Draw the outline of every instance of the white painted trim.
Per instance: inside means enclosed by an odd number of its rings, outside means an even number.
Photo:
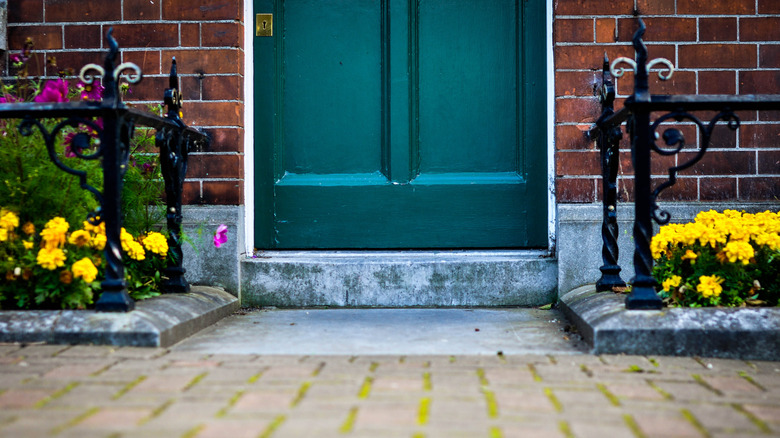
[[[555,252],[556,244],[557,229],[556,216],[557,206],[556,202],[555,181],[555,96],[554,48],[553,33],[553,0],[546,0],[546,77],[549,79],[546,81],[547,91],[547,137],[548,193],[548,249]]]
[[[254,214],[255,210],[254,175],[254,133],[252,129],[254,117],[254,69],[253,48],[254,44],[253,23],[253,1],[246,0],[243,2],[244,8],[243,14],[244,32],[244,122],[244,218],[245,253],[249,256],[253,255],[254,243]]]
[[[255,206],[254,179],[254,135],[251,128],[254,117],[253,60],[253,46],[254,42],[252,1],[244,1],[244,10],[244,117],[244,215],[245,250],[247,255],[252,255],[254,248],[254,210]],[[554,46],[553,35],[553,0],[546,0],[546,74],[548,79],[546,84],[547,90],[547,153],[548,179],[547,183],[548,195],[548,249],[551,253],[555,249],[557,230],[555,184],[555,123],[554,112],[555,108],[554,65],[553,50]]]

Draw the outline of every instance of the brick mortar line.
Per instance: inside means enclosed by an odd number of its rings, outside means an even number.
[[[47,22],[45,21],[23,22],[9,22],[7,27],[31,27],[54,26],[109,26],[135,24],[198,24],[229,23],[242,24],[245,23],[237,19],[196,20],[184,20],[162,19],[156,20],[126,20],[84,21],[78,21],[74,22],[60,21]]]

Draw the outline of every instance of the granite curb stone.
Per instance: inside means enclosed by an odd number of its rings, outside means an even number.
[[[609,292],[596,292],[594,285],[587,285],[575,289],[561,297],[559,306],[591,347],[592,354],[621,354],[646,355],[693,356],[775,361],[780,360],[780,308],[668,308],[657,311],[626,310],[624,303],[625,296]]]
[[[194,285],[190,293],[168,294],[137,302],[135,311],[125,313],[100,313],[93,310],[66,310],[0,311],[0,342],[64,344],[95,344],[144,347],[167,347],[211,325],[239,309],[240,304],[237,298],[221,289]]]

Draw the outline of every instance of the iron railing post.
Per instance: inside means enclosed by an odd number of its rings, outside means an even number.
[[[602,255],[603,265],[599,268],[602,274],[596,285],[597,291],[611,290],[616,287],[626,287],[625,283],[620,276],[621,268],[618,263],[619,251],[617,240],[618,236],[617,211],[617,181],[619,154],[619,143],[622,136],[620,125],[614,126],[600,127],[597,143],[600,149],[602,176],[603,201],[602,242]],[[605,53],[602,75],[602,86],[600,100],[602,107],[602,115],[596,125],[614,114],[614,106],[615,90],[609,69],[609,60]]]
[[[155,140],[159,149],[162,174],[165,182],[166,204],[166,214],[168,234],[169,256],[164,273],[167,278],[162,284],[163,292],[176,293],[188,292],[191,288],[184,276],[186,270],[183,266],[183,254],[181,246],[182,202],[182,189],[187,170],[189,140],[184,137],[180,129],[160,129],[156,135]],[[185,126],[180,117],[182,101],[179,89],[176,62],[174,57],[172,64],[169,82],[169,88],[165,90],[164,102],[167,107],[167,111],[164,117],[180,127]]]
[[[101,105],[104,125],[101,140],[103,151],[102,163],[104,184],[103,191],[103,204],[101,208],[101,218],[105,225],[106,239],[104,254],[106,263],[105,276],[101,284],[102,292],[96,304],[96,310],[106,312],[126,312],[134,309],[134,302],[128,293],[122,256],[121,235],[121,197],[123,181],[128,155],[132,127],[127,125],[127,121],[119,117],[117,110],[120,104],[117,79],[114,75],[116,58],[119,46],[108,31],[107,38],[110,48],[104,64],[105,74],[102,81],[105,89]]]

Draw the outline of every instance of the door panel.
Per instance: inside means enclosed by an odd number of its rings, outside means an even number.
[[[544,122],[544,73],[529,69],[531,56],[544,56],[543,4],[510,0],[384,0],[279,0],[255,2],[256,13],[274,11],[276,35],[272,38],[255,38],[257,247],[262,248],[473,248],[546,246],[546,143],[543,129],[527,130]]]

